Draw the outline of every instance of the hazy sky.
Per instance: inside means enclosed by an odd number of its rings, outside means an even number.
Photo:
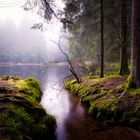
[[[21,3],[25,0],[0,0],[0,37],[1,37],[0,44],[0,45],[4,42],[1,42],[3,39],[4,41],[6,37],[6,43],[11,42],[7,45],[7,49],[12,47],[13,45],[14,47],[15,48],[22,49],[26,49],[28,50],[34,46],[34,49],[41,49],[43,48],[47,53],[47,57],[48,61],[53,61],[58,60],[58,57],[62,58],[62,55],[59,50],[57,46],[52,42],[52,40],[57,42],[58,41],[60,36],[61,36],[60,32],[62,28],[62,25],[58,20],[54,19],[49,23],[46,25],[47,29],[44,33],[38,30],[32,30],[30,29],[34,23],[36,23],[40,21],[40,19],[38,15],[36,15],[36,13],[32,11],[24,11],[20,6],[23,4]],[[57,0],[55,4],[56,4],[56,10],[59,9],[63,9],[64,5],[62,1],[61,0]],[[23,48],[23,44],[24,44],[24,48]]]

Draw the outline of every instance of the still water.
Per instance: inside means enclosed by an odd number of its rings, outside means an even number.
[[[55,116],[57,121],[57,127],[56,134],[57,140],[140,140],[140,136],[138,132],[126,127],[122,127],[116,126],[114,127],[105,125],[105,123],[96,121],[92,118],[88,114],[86,110],[81,104],[79,100],[74,96],[68,93],[63,87],[63,83],[66,77],[67,77],[71,74],[67,65],[68,64],[61,63],[57,63],[59,64],[53,64],[48,66],[38,65],[29,65],[15,66],[17,65],[9,66],[0,66],[0,75],[15,75],[24,78],[31,76],[32,76],[39,80],[41,84],[42,88],[43,94],[41,102],[42,106],[46,109],[47,112]]]

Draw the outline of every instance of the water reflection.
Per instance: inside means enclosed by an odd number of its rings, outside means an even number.
[[[66,76],[67,77],[69,75],[69,71],[67,65],[61,64],[57,64],[59,65],[52,65],[52,66],[48,68],[47,73],[48,73],[47,78],[47,82],[45,87],[44,88],[44,94],[42,98],[41,104],[47,109],[48,113],[52,114],[56,117],[57,121],[57,129],[56,134],[57,132],[57,138],[58,140],[62,140],[66,139],[66,134],[64,125],[66,120],[68,117],[70,109],[70,105],[69,96],[67,93],[67,91],[63,89],[63,82]]]

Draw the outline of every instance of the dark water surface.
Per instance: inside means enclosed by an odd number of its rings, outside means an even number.
[[[87,112],[76,97],[72,95],[67,93],[67,92],[63,87],[63,83],[66,77],[70,75],[71,75],[68,68],[66,64],[62,63],[58,63],[60,64],[49,65],[49,66],[38,65],[32,66],[34,65],[10,66],[0,66],[0,75],[15,75],[24,78],[31,76],[32,76],[39,80],[41,84],[43,93],[43,96],[41,102],[42,106],[51,114],[55,116],[57,121],[57,131],[56,129],[57,140],[140,140],[140,136],[139,132],[138,132],[126,127],[121,127],[117,126],[115,127],[111,127],[106,125],[102,122],[98,122],[89,116]]]

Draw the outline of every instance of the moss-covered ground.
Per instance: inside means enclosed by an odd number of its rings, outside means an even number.
[[[65,88],[69,90],[71,94],[72,93],[79,96],[81,100],[82,103],[89,107],[89,112],[95,119],[106,121],[106,123],[114,125],[124,125],[129,126],[138,130],[140,130],[140,89],[136,89],[130,88],[127,87],[128,82],[126,82],[127,77],[121,76],[108,76],[104,78],[90,77],[82,77],[81,79],[81,83],[79,84],[74,80],[67,81],[65,84]]]
[[[54,135],[56,126],[56,122],[54,117],[47,114],[46,113],[39,103],[39,102],[41,98],[42,94],[39,83],[35,79],[31,78],[26,78],[28,79],[23,80],[17,77],[12,77],[6,76],[8,77],[1,77],[0,80],[0,140],[42,140],[46,139],[51,140],[55,137]]]

